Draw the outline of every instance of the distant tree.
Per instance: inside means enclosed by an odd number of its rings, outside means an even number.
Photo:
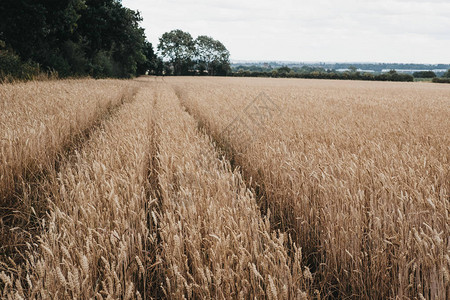
[[[219,41],[207,36],[198,36],[195,41],[195,55],[198,67],[200,71],[207,70],[209,75],[226,75],[230,69],[230,64],[229,59],[230,53],[223,44]]]
[[[413,75],[414,78],[433,78],[437,77],[435,73],[432,71],[417,71],[419,72],[414,72]]]
[[[291,70],[290,68],[286,66],[283,66],[277,69],[277,70],[279,74],[286,74],[290,72]]]
[[[188,73],[193,64],[193,60],[195,51],[195,44],[193,39],[191,35],[187,32],[178,29],[168,32],[164,33],[159,40],[158,49],[163,57],[169,60],[169,61],[173,67],[173,71],[175,75],[180,75]]]
[[[153,74],[157,74],[158,73],[157,68],[158,70],[158,62],[157,57],[153,49],[153,47],[151,43],[147,41],[145,41],[143,48],[143,53],[145,57],[145,60],[137,64],[137,74],[139,75],[143,75],[147,73],[148,72]]]
[[[446,78],[450,78],[450,69],[448,69],[447,72],[444,73],[442,77]]]
[[[350,72],[355,73],[356,73],[357,69],[357,67],[356,67],[352,65],[353,66],[349,66],[348,68]]]

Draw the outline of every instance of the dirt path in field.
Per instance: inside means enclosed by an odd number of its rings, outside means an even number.
[[[159,181],[160,165],[159,161],[157,157],[160,150],[160,146],[161,129],[159,125],[159,121],[158,104],[161,97],[160,92],[156,86],[153,94],[152,113],[149,130],[152,137],[150,144],[149,155],[149,166],[147,176],[150,188],[147,192],[147,198],[155,204],[151,207],[146,207],[147,223],[152,238],[154,242],[149,244],[147,248],[149,260],[147,263],[149,267],[147,279],[147,289],[142,291],[145,297],[153,299],[160,299],[164,298],[164,292],[162,289],[165,278],[165,271],[160,259],[161,251],[161,239],[158,218],[162,213],[161,209],[162,201],[162,196],[161,185]]]
[[[248,171],[238,162],[240,154],[229,144],[224,140],[214,134],[212,130],[208,126],[204,119],[204,116],[199,115],[189,104],[184,98],[186,96],[182,90],[175,86],[171,86],[177,96],[183,109],[196,121],[198,130],[209,136],[214,142],[218,155],[223,156],[229,161],[233,170],[239,170],[247,186],[252,189],[260,209],[263,218],[267,216],[268,212],[268,208],[265,199],[267,195],[264,184],[256,181],[250,176]],[[271,225],[274,231],[286,229],[277,225],[277,222],[273,222]],[[278,212],[270,212],[273,214]]]
[[[266,199],[267,195],[264,185],[256,181],[249,175],[250,173],[239,162],[239,153],[237,153],[233,147],[224,140],[214,134],[212,130],[208,126],[204,116],[198,115],[195,111],[184,98],[186,96],[183,90],[176,86],[170,85],[176,95],[183,110],[187,112],[192,119],[195,120],[198,132],[206,136],[212,141],[217,155],[216,159],[224,159],[230,164],[232,172],[238,172],[242,178],[245,184],[252,192],[260,211],[260,218],[266,220],[270,220],[270,232],[275,233],[277,232],[288,235],[290,241],[295,241],[295,233],[291,240],[291,236],[292,232],[283,227],[281,221],[277,222],[283,216],[277,211],[269,211]],[[285,245],[285,249],[292,259],[296,254],[296,248],[295,243],[290,242]],[[308,285],[307,289],[309,296],[313,298],[316,297],[320,298],[320,294],[318,290],[314,290],[313,285]],[[309,274],[310,270],[315,268],[315,261],[307,259],[303,261],[308,262],[305,274]]]

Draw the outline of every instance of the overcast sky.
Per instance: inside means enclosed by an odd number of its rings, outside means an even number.
[[[195,37],[199,35],[207,35],[219,40],[229,49],[232,60],[272,60],[318,62],[379,62],[450,63],[450,0],[279,0],[275,1],[261,0],[198,0],[188,1],[166,0],[122,0],[124,6],[140,11],[144,20],[141,25],[146,29],[147,38],[156,47],[159,37],[165,32],[175,29],[187,31]]]

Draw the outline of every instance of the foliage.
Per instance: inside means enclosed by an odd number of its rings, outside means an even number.
[[[39,63],[44,70],[56,70],[61,77],[90,75],[96,77],[131,77],[137,74],[138,65],[152,59],[145,56],[144,51],[146,46],[144,31],[138,24],[142,19],[137,12],[122,6],[121,1],[115,0],[64,0],[60,1],[30,0],[2,0],[0,4],[0,36],[24,61],[33,61]]]
[[[450,78],[450,69],[448,69],[447,72],[444,73],[442,77],[446,78]]]
[[[4,48],[4,42],[0,41],[0,82],[7,81],[12,81],[16,79],[23,80],[31,79],[34,77],[39,75],[40,71],[39,65],[31,62],[23,62],[18,55],[13,52],[12,50]]]
[[[313,68],[305,66],[300,69],[291,69],[285,66],[280,68],[269,71],[258,71],[240,70],[237,72],[232,73],[232,76],[239,77],[251,77],[296,78],[323,79],[353,80],[383,81],[414,81],[413,76],[408,74],[402,74],[392,70],[386,73],[377,74],[356,72],[346,71],[348,72],[338,72],[331,70],[325,70],[321,68]]]
[[[163,58],[169,62],[165,67],[165,74],[170,75],[192,75],[196,74],[221,75],[227,75],[231,70],[229,59],[230,53],[223,44],[219,41],[207,36],[199,36],[194,40],[190,34],[181,30],[177,29],[163,34],[159,41],[158,48]]]
[[[419,72],[414,72],[413,75],[414,78],[433,78],[437,77],[435,73],[432,71],[417,71]]]
[[[169,60],[173,68],[173,73],[176,75],[180,75],[188,73],[189,69],[193,66],[193,58],[195,50],[195,44],[193,39],[190,33],[177,29],[169,32],[165,32],[159,40],[158,49],[163,57]]]
[[[226,75],[230,69],[229,64],[229,59],[230,53],[223,44],[219,41],[207,36],[198,36],[195,41],[195,54],[196,60],[199,70],[206,70],[209,75]]]
[[[352,66],[356,68],[356,70],[364,70],[371,71],[375,73],[381,73],[391,69],[398,70],[411,70],[426,71],[434,69],[439,70],[446,70],[450,68],[450,64],[414,64],[392,63],[353,63],[351,66],[347,63],[322,63],[288,62],[290,63],[274,61],[268,61],[264,62],[247,62],[233,63],[232,66],[233,71],[237,71],[241,69],[253,71],[261,71],[275,69],[286,65],[295,71],[304,67],[327,70],[346,70]]]
[[[450,78],[443,77],[441,78],[435,77],[437,78],[433,78],[432,82],[435,83],[450,83]]]
[[[152,72],[155,74],[160,74],[163,72],[158,72],[158,59],[153,49],[152,44],[146,41],[144,44],[143,51],[144,57],[145,55],[145,60],[142,62],[138,63],[137,68],[137,74],[139,75],[143,75],[147,73],[148,72]]]
[[[286,66],[284,66],[277,69],[278,74],[279,73],[282,74],[286,74],[291,72],[291,69],[288,67]]]

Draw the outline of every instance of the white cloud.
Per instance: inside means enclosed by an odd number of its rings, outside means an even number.
[[[366,0],[322,0],[310,1],[280,0],[276,1],[256,0],[243,1],[233,0],[226,1],[210,0],[179,1],[173,0],[122,0],[125,6],[141,11],[144,20],[142,24],[150,41],[156,46],[159,38],[164,32],[174,29],[180,29],[190,32],[194,37],[198,35],[209,35],[223,42],[230,51],[232,59],[267,60],[327,61],[366,61],[444,63],[450,63],[450,0]]]

